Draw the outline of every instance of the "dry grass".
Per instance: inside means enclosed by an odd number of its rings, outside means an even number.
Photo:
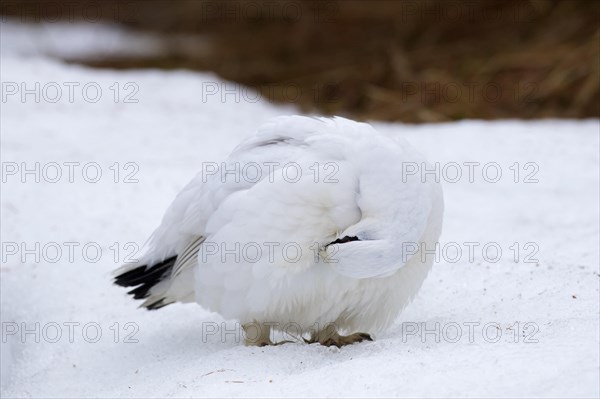
[[[153,67],[210,70],[227,79],[255,87],[273,101],[297,102],[304,111],[349,115],[356,118],[424,122],[453,120],[465,118],[532,118],[555,117],[579,118],[600,116],[600,2],[583,0],[577,1],[351,1],[261,0],[248,2],[203,0],[140,1],[127,2],[128,11],[118,18],[122,22],[137,29],[162,32],[175,45],[160,57],[149,59],[113,59],[75,60],[99,67],[126,68]],[[198,45],[177,46],[181,34],[192,34]]]

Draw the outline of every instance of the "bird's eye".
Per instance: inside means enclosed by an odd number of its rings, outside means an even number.
[[[349,237],[351,236],[344,236],[343,238],[339,238],[332,242],[327,245],[340,244],[355,241],[359,241],[361,240],[357,237],[355,236]]]

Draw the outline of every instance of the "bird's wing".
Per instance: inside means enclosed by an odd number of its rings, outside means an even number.
[[[398,255],[397,262],[379,262],[376,253],[367,263],[342,262],[331,266],[341,274],[353,278],[381,277],[389,274],[403,266],[409,257],[406,251],[397,251],[406,243],[420,243],[432,208],[430,194],[422,185],[395,185],[404,191],[402,204],[367,204],[366,201],[379,201],[379,193],[391,184],[382,181],[382,187],[372,188],[371,194],[367,194],[367,187],[360,187],[359,176],[355,175],[353,160],[340,159],[336,140],[347,140],[356,124],[343,129],[344,135],[330,135],[332,126],[345,120],[296,117],[276,118],[261,128],[257,135],[239,145],[225,162],[220,164],[208,175],[202,171],[184,188],[167,211],[159,228],[152,235],[145,261],[150,264],[156,263],[175,255],[201,251],[207,238],[221,242],[245,242],[252,238],[268,241],[290,241],[307,243],[309,239],[324,246],[338,238],[339,233],[354,226],[363,228],[368,219],[361,214],[361,209],[388,206],[397,210],[395,217],[404,230],[381,238],[372,237],[372,245],[378,240],[382,251],[394,247]],[[291,185],[280,180],[266,181],[273,163],[281,165],[292,160],[305,166],[315,161],[323,162],[334,158],[340,168],[337,178],[342,180],[335,184],[313,183],[309,178]],[[221,175],[223,169],[231,170],[249,163],[257,163],[261,169],[262,178],[257,181],[235,178],[236,173]],[[174,270],[180,273],[196,261],[192,257],[182,256],[182,260]],[[373,138],[369,135],[367,143],[357,144],[357,148],[368,148]],[[394,237],[398,242],[391,242],[389,237]],[[327,139],[319,141],[325,134]]]
[[[402,187],[407,193],[394,205],[396,222],[392,225],[400,227],[395,231],[380,231],[381,235],[374,236],[362,241],[352,241],[345,243],[331,245],[327,249],[328,256],[335,260],[330,264],[339,274],[356,279],[388,277],[403,267],[415,256],[420,256],[423,250],[434,251],[430,237],[438,238],[439,230],[436,225],[439,216],[436,212],[441,212],[441,199],[438,194],[438,188],[428,184],[407,185]],[[335,262],[336,252],[344,250],[344,246],[353,245],[356,252],[364,251],[369,254],[368,258],[359,256],[346,258],[339,262]],[[349,228],[343,234],[348,237],[354,237],[356,231],[377,231],[376,227],[369,229],[368,220],[363,219]],[[432,257],[430,252],[427,256]]]
[[[177,256],[172,272],[172,278],[175,278],[188,268],[192,268],[196,263],[199,249],[202,244],[206,239],[204,236],[200,236],[195,239],[189,242],[182,252]]]
[[[357,205],[363,212],[361,220],[343,232],[344,236],[362,238],[359,242],[353,241],[329,246],[326,251],[340,251],[340,262],[332,263],[332,267],[339,273],[348,277],[359,278],[387,277],[406,265],[414,256],[421,257],[421,250],[430,250],[427,260],[432,260],[434,247],[441,230],[441,216],[443,212],[443,198],[439,184],[431,177],[424,179],[420,173],[406,173],[410,166],[433,170],[431,166],[426,164],[422,155],[406,142],[395,144],[386,137],[374,134],[371,144],[360,144],[359,149],[370,148],[366,163],[361,161],[362,150],[353,157],[354,162],[361,165],[358,177],[360,194],[357,198]],[[342,256],[343,249],[350,249],[355,256]],[[370,218],[369,210],[377,210],[379,218]],[[377,165],[371,168],[373,158],[377,160]],[[383,164],[385,172],[381,173]]]
[[[167,210],[160,225],[151,236],[145,246],[145,252],[139,264],[154,264],[184,252],[188,248],[196,248],[191,243],[200,242],[202,238],[207,236],[207,223],[221,206],[236,193],[243,193],[264,180],[270,173],[293,160],[305,159],[308,164],[307,154],[312,154],[306,149],[311,136],[327,133],[327,125],[333,123],[330,119],[325,119],[291,116],[275,118],[260,128],[258,134],[241,143],[224,162],[206,162],[201,165],[201,170],[181,191]],[[257,181],[239,175],[242,168],[249,163],[259,165],[262,178]],[[237,169],[237,173],[225,173]]]

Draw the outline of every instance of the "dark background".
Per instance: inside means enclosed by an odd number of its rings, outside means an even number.
[[[160,56],[76,59],[65,60],[103,68],[181,68],[214,72],[223,78],[256,88],[272,101],[297,103],[303,111],[347,115],[355,118],[413,122],[433,122],[472,118],[583,118],[600,116],[600,2],[590,0],[468,1],[331,1],[281,0],[251,1],[182,0],[112,1],[2,1],[2,14],[23,22],[44,23],[60,20],[96,23],[100,21],[121,24],[133,29],[157,33],[177,44]]]

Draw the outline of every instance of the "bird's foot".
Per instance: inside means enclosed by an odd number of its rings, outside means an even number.
[[[294,341],[288,340],[283,340],[285,341],[281,341],[273,344],[275,346],[277,346],[288,343],[294,343]]]
[[[310,339],[303,339],[307,344],[318,343],[325,346],[335,346],[339,348],[343,346],[350,345],[358,342],[369,341],[373,341],[372,337],[367,333],[360,333],[360,332],[348,335],[349,336],[341,336],[336,332],[324,334],[320,333],[310,337]]]
[[[260,347],[269,346],[278,346],[287,343],[291,343],[295,341],[286,340],[278,342],[273,342],[271,339],[271,330],[269,326],[263,324],[262,327],[259,323],[255,322],[253,323],[248,323],[243,325],[245,336],[244,342],[246,346],[256,346]]]
[[[243,325],[244,333],[244,342],[246,346],[256,346],[261,347],[274,345],[270,337],[270,327],[261,324],[257,322],[251,322]]]
[[[248,346],[258,346],[256,347],[272,346],[273,344],[273,342],[269,340],[265,341],[259,341],[245,339],[245,345]]]
[[[294,341],[287,340],[276,342],[272,342],[270,339],[266,340],[262,340],[258,342],[256,341],[251,341],[247,339],[245,341],[245,345],[248,346],[256,346],[260,347],[269,346],[277,346],[282,345],[288,343],[293,343]]]

